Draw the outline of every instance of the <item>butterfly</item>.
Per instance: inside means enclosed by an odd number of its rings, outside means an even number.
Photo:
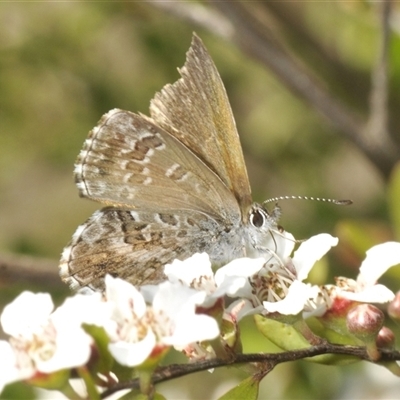
[[[250,185],[236,126],[224,86],[214,63],[200,38],[194,33],[184,66],[179,71],[181,78],[173,84],[167,84],[150,102],[150,117],[115,108],[103,116],[87,138],[75,164],[75,180],[81,196],[103,203],[106,207],[96,212],[82,225],[78,227],[70,243],[63,251],[60,263],[60,276],[71,288],[92,291],[103,290],[105,274],[117,276],[136,285],[155,283],[165,280],[162,266],[176,259],[183,260],[198,252],[207,252],[213,264],[217,266],[239,257],[256,257],[270,255],[272,232],[278,230],[277,221],[281,212],[277,206],[271,213],[263,206],[252,201]]]

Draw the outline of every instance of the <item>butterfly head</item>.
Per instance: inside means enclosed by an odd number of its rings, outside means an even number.
[[[281,214],[281,208],[276,204],[273,210],[269,211],[264,205],[254,203],[249,210],[247,227],[246,228],[248,239],[246,246],[246,255],[250,257],[255,257],[264,256],[267,254],[271,255],[271,248],[273,252],[277,245],[276,240],[276,236],[280,236],[282,229],[278,224],[278,221]]]
[[[266,231],[270,231],[272,229],[277,227],[277,222],[281,215],[281,210],[280,205],[276,204],[273,210],[269,211],[265,206],[257,203],[254,203],[250,209],[249,214],[249,223],[255,228]]]

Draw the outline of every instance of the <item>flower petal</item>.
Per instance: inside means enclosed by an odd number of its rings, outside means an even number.
[[[122,365],[133,367],[142,364],[150,355],[154,348],[156,344],[156,339],[154,333],[149,329],[145,338],[138,342],[133,343],[122,341],[111,343],[108,346],[110,352],[117,361]]]
[[[385,286],[380,284],[379,284],[368,287],[365,287],[362,291],[358,292],[351,292],[341,291],[340,296],[352,301],[371,303],[385,303],[393,300],[395,296],[394,293]]]
[[[391,267],[400,264],[400,243],[396,242],[388,242],[374,246],[367,251],[365,260],[361,264],[359,277],[356,280],[367,286],[374,285],[378,278],[382,275]]]
[[[231,297],[239,297],[252,298],[252,288],[248,278],[259,272],[265,263],[265,258],[259,258],[253,259],[249,258],[240,258],[232,261],[217,270],[215,274],[215,281],[218,288],[214,295],[222,296],[226,294]]]
[[[175,322],[175,328],[173,333],[171,336],[163,337],[162,341],[164,344],[182,347],[192,343],[216,338],[219,334],[219,328],[215,319],[209,316],[201,314],[197,315],[193,314],[190,316],[182,316],[179,320]]]
[[[251,301],[242,298],[235,301],[225,310],[235,321],[239,321],[245,317],[249,315],[260,314],[265,308],[261,305],[255,307]]]
[[[16,366],[17,362],[16,355],[11,345],[6,341],[1,340],[0,343],[0,393],[1,393],[5,385],[16,381],[30,378],[35,372],[33,368],[29,368],[19,369]]]
[[[123,320],[126,319],[130,320],[133,311],[138,318],[142,317],[146,310],[146,304],[142,294],[131,284],[128,282],[119,278],[114,278],[110,275],[106,275],[105,281],[106,285],[106,293],[107,301],[115,303],[114,312],[114,318]]]
[[[25,335],[30,335],[43,325],[47,323],[50,314],[54,307],[50,294],[46,293],[38,293],[36,294],[28,291],[24,291],[13,301],[4,307],[1,317],[1,322],[4,332],[12,336]]]
[[[330,248],[338,244],[338,239],[328,234],[320,234],[315,236],[314,236],[309,239],[301,244],[297,251],[294,253],[293,262],[297,272],[297,278],[301,281],[305,279],[308,275],[315,262],[322,258],[327,252]]]
[[[160,311],[166,315],[172,320],[178,316],[183,312],[195,313],[196,305],[202,304],[206,296],[205,292],[195,290],[177,283],[172,283],[167,281],[160,284],[157,292],[154,297],[153,304],[153,308],[156,312]]]
[[[225,276],[223,281],[220,284],[214,294],[215,297],[222,297],[226,295],[230,297],[243,297],[248,298],[252,296],[252,288],[249,282],[249,278],[238,276]]]
[[[103,301],[100,292],[88,294],[83,295],[78,293],[71,297],[66,299],[62,305],[55,310],[51,316],[51,320],[58,330],[62,330],[76,326],[80,327],[82,323],[84,323],[92,325],[103,326],[105,322],[109,319],[111,312],[110,304]]]
[[[202,276],[213,276],[213,272],[211,267],[211,263],[209,257],[207,253],[197,253],[183,261],[178,260],[174,260],[171,264],[166,264],[164,268],[164,274],[168,277],[169,281],[174,282],[183,281],[188,287],[195,280],[199,279]]]
[[[88,362],[91,352],[91,346],[94,340],[81,328],[68,329],[65,326],[62,331],[57,331],[56,342],[56,348],[54,354],[49,358],[35,357],[36,367],[38,371],[45,373],[50,373],[65,369],[82,366]]]
[[[290,233],[285,231],[280,234],[273,235],[273,243],[269,248],[273,249],[276,248],[275,252],[279,259],[284,261],[291,255],[295,246],[296,242],[295,237]]]
[[[272,313],[277,312],[284,315],[296,315],[301,312],[304,308],[304,306],[311,295],[309,286],[299,281],[294,281],[291,285],[285,298],[279,301],[275,302],[268,302],[264,301],[263,304],[264,307],[267,312]]]
[[[226,276],[235,276],[248,278],[257,273],[264,265],[266,261],[264,258],[254,258],[256,259],[248,258],[239,258],[230,262],[224,266],[218,269],[215,274],[215,281],[218,287],[221,285]]]

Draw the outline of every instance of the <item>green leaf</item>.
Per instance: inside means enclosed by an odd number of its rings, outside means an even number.
[[[310,343],[292,325],[285,324],[256,314],[255,321],[257,326],[261,333],[273,343],[281,349],[285,351],[292,351],[311,347]],[[329,365],[336,365],[347,364],[359,361],[357,358],[343,355],[325,354],[310,358],[306,358],[303,360]],[[321,336],[328,339],[331,343],[342,343],[349,344],[349,338],[345,338],[333,331],[326,329],[319,324],[320,331],[315,332]]]
[[[83,329],[91,336],[92,336],[96,344],[98,356],[94,365],[90,365],[90,368],[98,372],[107,373],[111,368],[114,362],[114,361],[108,349],[109,338],[104,330],[104,328],[92,325],[83,324]]]
[[[248,400],[255,400],[258,398],[259,388],[259,384],[261,380],[264,375],[258,375],[258,374],[247,378],[241,382],[235,387],[229,391],[219,398],[219,400],[235,400],[239,399]]]
[[[38,373],[33,377],[26,381],[31,385],[51,390],[56,389],[60,389],[64,387],[68,381],[70,377],[70,370],[61,370],[48,374],[44,374]]]
[[[89,370],[85,367],[79,367],[81,368],[77,368],[78,375],[83,379],[86,387],[86,390],[88,394],[88,398],[92,399],[93,400],[100,400],[100,394],[98,391],[94,381],[94,377],[91,375]]]
[[[0,395],[0,399],[5,400],[12,400],[29,399],[33,399],[37,398],[35,395],[35,389],[30,385],[24,382],[15,382],[5,386],[3,390]]]
[[[116,376],[117,376],[119,381],[124,381],[132,379],[137,377],[137,373],[135,369],[136,368],[121,365],[116,361],[115,360],[111,370]]]
[[[305,348],[310,347],[310,343],[295,329],[290,325],[267,318],[260,315],[256,315],[255,318],[256,325],[262,334],[266,337],[273,343],[280,348],[284,350],[291,350]]]
[[[221,336],[222,336],[226,346],[229,346],[230,349],[236,353],[242,353],[242,344],[240,339],[240,335],[238,333],[238,326],[234,323],[223,318],[221,325]],[[218,337],[215,341],[221,341]]]
[[[163,396],[163,395],[159,393],[155,393],[153,397],[154,400],[166,400],[165,396]]]

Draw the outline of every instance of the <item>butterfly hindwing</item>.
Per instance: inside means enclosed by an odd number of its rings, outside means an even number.
[[[210,252],[220,237],[225,234],[225,229],[205,214],[189,212],[171,213],[144,211],[137,211],[108,207],[94,213],[92,217],[77,229],[70,244],[65,249],[62,256],[60,267],[60,273],[63,280],[73,289],[84,287],[93,290],[104,290],[104,278],[106,274],[117,276],[137,285],[157,283],[165,279],[162,266],[176,259],[186,259],[194,253],[203,251]],[[241,250],[240,243],[235,244],[229,243],[232,252],[235,246],[239,255]],[[227,243],[235,237],[224,239]]]

